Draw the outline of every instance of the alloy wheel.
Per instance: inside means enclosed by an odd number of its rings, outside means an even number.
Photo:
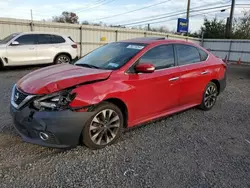
[[[208,108],[210,108],[215,104],[218,93],[217,91],[217,87],[214,85],[210,85],[207,89],[205,93],[204,102],[205,106]]]
[[[70,61],[69,57],[65,56],[59,56],[59,58],[57,60],[57,64],[68,63],[70,63]]]
[[[106,109],[99,112],[99,113],[95,115],[90,125],[89,130],[90,137],[93,142],[98,145],[106,145],[110,143],[117,135],[118,134],[121,123],[121,121],[119,116],[114,110],[108,109]]]

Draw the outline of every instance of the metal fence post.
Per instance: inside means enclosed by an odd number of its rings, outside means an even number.
[[[118,39],[118,30],[116,30],[115,33],[116,33],[115,40],[117,43]]]
[[[204,46],[204,32],[202,32],[201,45],[203,48]]]
[[[231,40],[230,42],[228,56],[228,61],[230,61],[230,56],[231,52],[232,44],[233,41]]]
[[[30,30],[33,31],[34,31],[34,26],[33,28],[34,24],[32,20],[30,23]]]
[[[82,26],[80,26],[80,57],[82,57],[82,30],[83,30]]]

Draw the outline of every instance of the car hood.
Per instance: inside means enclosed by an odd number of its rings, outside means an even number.
[[[106,70],[87,68],[82,67],[68,64],[62,65],[56,65],[40,69],[32,72],[28,74],[19,80],[17,84],[18,88],[26,93],[31,94],[47,94],[65,89],[79,84],[83,84],[88,82],[107,79],[110,75],[112,71],[110,70]]]

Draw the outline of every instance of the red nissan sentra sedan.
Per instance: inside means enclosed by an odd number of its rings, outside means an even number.
[[[166,40],[162,38],[141,38],[111,43],[97,49],[77,61],[74,65],[66,64],[51,66],[34,71],[20,79],[13,88],[11,102],[11,112],[17,130],[25,141],[45,146],[61,148],[72,147],[82,143],[93,149],[102,148],[115,142],[121,134],[123,128],[129,128],[145,122],[165,116],[197,106],[204,110],[210,110],[215,104],[217,97],[226,87],[226,64],[220,59],[201,47],[192,43],[178,40]]]

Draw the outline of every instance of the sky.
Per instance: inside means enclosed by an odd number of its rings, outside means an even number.
[[[92,22],[99,22],[101,21],[108,24],[114,24],[132,26],[140,25],[144,28],[149,22],[151,27],[158,27],[163,26],[174,32],[177,26],[177,18],[185,18],[185,13],[187,5],[187,0],[84,0],[86,1],[78,0],[28,0],[24,1],[18,0],[0,0],[0,17],[14,18],[27,19],[31,19],[30,10],[32,9],[34,20],[49,20],[54,16],[58,16],[64,11],[74,12],[79,16],[79,20],[82,21],[86,20]],[[219,11],[224,8],[219,8],[215,10],[205,10],[198,12],[190,12],[190,31],[194,32],[199,30],[203,22],[204,16],[211,19],[216,16],[220,19],[226,20],[230,13],[229,7],[224,13]],[[231,4],[231,0],[191,0],[191,10],[194,10],[208,8],[214,6],[222,6]],[[235,17],[241,16],[243,10],[250,10],[250,5],[250,0],[236,0],[236,4],[249,4],[247,6],[240,5],[236,6],[235,13]],[[139,23],[132,25],[127,25],[127,24],[155,18],[155,16],[162,15],[164,16],[178,13],[183,13],[172,17],[166,18],[159,20],[154,20],[143,23]],[[149,8],[127,14],[116,16],[118,14],[153,5],[160,3],[160,4]],[[109,18],[105,18],[103,17],[113,16]],[[162,23],[152,23],[160,21]]]

